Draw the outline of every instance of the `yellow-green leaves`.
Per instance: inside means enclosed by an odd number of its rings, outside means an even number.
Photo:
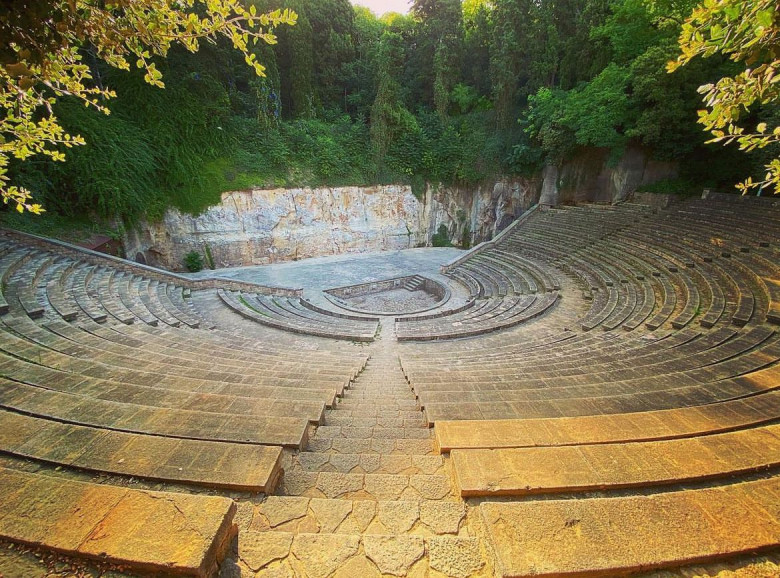
[[[744,66],[744,71],[700,87],[706,109],[699,111],[699,122],[715,137],[709,142],[737,143],[741,151],[751,151],[780,141],[780,126],[769,128],[764,121],[752,128],[737,124],[753,104],[765,104],[780,100],[780,20],[775,0],[704,0],[684,23],[679,40],[681,54],[677,60],[668,63],[667,68],[671,73],[697,56],[707,57],[719,53]],[[766,179],[758,182],[748,179],[737,187],[744,192],[759,187],[770,187],[780,192],[780,159],[774,159],[767,167]]]
[[[270,44],[276,41],[273,30],[278,25],[294,25],[298,16],[290,10],[277,10],[260,15],[253,4],[247,9],[241,0],[147,0],[143,2],[83,0],[52,0],[50,11],[61,16],[54,26],[61,40],[53,45],[47,27],[41,27],[36,31],[14,30],[13,38],[23,38],[24,42],[0,38],[0,44],[19,57],[13,62],[0,64],[0,196],[5,204],[13,203],[18,211],[42,212],[41,206],[30,202],[30,192],[11,184],[7,172],[9,157],[23,160],[40,153],[60,162],[65,159],[63,149],[85,144],[81,137],[66,133],[53,113],[52,106],[57,98],[67,95],[80,99],[85,105],[109,113],[106,102],[116,96],[112,90],[99,85],[95,87],[89,67],[81,62],[81,47],[91,46],[99,58],[115,68],[129,70],[132,62],[143,71],[145,82],[163,88],[162,74],[156,67],[155,58],[165,57],[173,44],[179,44],[195,53],[202,39],[212,41],[221,36],[229,38],[259,76],[264,75],[264,67],[250,50],[249,44],[261,40]]]

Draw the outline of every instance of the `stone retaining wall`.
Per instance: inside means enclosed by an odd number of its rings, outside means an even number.
[[[246,291],[268,295],[295,296],[302,296],[303,290],[299,288],[271,287],[217,276],[197,279],[101,253],[58,240],[43,237],[9,229],[0,229],[0,233],[10,239],[14,240],[65,256],[81,260],[94,265],[109,267],[121,271],[142,276],[151,279],[193,289],[213,289],[220,288]]]

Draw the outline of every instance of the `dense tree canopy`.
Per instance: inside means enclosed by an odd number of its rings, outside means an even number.
[[[172,205],[194,213],[217,201],[222,191],[258,186],[409,183],[417,194],[426,182],[473,185],[503,175],[532,175],[546,163],[561,163],[585,147],[607,149],[616,160],[628,145],[642,147],[656,159],[680,161],[680,180],[658,184],[656,190],[682,191],[710,187],[729,189],[749,175],[761,181],[777,154],[777,11],[768,12],[771,0],[708,0],[694,12],[697,0],[414,0],[410,15],[389,14],[379,17],[345,0],[221,0],[241,19],[257,18],[247,36],[222,33],[229,18],[208,13],[212,4],[188,1],[201,15],[194,36],[214,38],[193,55],[190,40],[157,46],[150,37],[136,41],[111,37],[137,71],[99,50],[101,39],[83,35],[69,39],[69,54],[87,92],[73,97],[60,90],[50,108],[62,126],[42,150],[25,150],[26,162],[6,147],[2,151],[10,160],[8,176],[37,194],[49,210],[72,215],[95,214],[101,218],[153,216]],[[23,38],[14,39],[12,52],[1,53],[4,79],[20,88],[24,77],[8,67],[21,57],[40,58],[57,47],[56,26],[53,38],[43,35],[38,53],[18,55]],[[293,17],[284,8],[297,13],[297,25],[278,28],[278,45],[246,41]],[[67,149],[68,163],[52,163],[49,157],[66,152],[63,134],[81,134],[90,146]],[[719,139],[736,141],[751,154],[710,144],[697,119]],[[110,118],[98,113],[108,86],[118,93]],[[190,17],[159,23],[185,33]],[[245,62],[264,64],[263,76],[258,76]],[[165,91],[153,87],[159,73],[167,79]],[[699,118],[702,85],[708,108]],[[126,0],[112,5],[125,10],[137,3]],[[154,0],[159,11],[174,5],[164,0]],[[31,111],[38,124],[50,116]],[[83,107],[84,99],[96,100],[96,106]],[[45,98],[53,89],[36,87]]]
[[[84,60],[89,56],[119,70],[129,70],[132,62],[142,71],[146,82],[161,89],[164,85],[154,57],[165,57],[175,43],[197,53],[201,39],[228,38],[258,75],[263,75],[265,68],[257,59],[250,46],[259,40],[274,44],[273,27],[283,23],[295,24],[295,14],[289,10],[258,13],[256,7],[234,0],[185,1],[149,0],[142,2],[119,0],[108,2],[89,0],[68,0],[60,1],[27,0],[20,2],[4,2],[0,20],[0,166],[0,195],[6,203],[13,201],[19,211],[40,212],[40,204],[28,204],[29,191],[10,184],[6,173],[9,156],[23,161],[36,153],[56,161],[65,159],[59,145],[69,148],[85,143],[82,138],[67,131],[62,127],[52,107],[60,97],[68,96],[107,114],[106,100],[115,96]]]
[[[777,104],[780,99],[780,18],[777,2],[773,0],[707,0],[695,8],[682,27],[680,42],[682,54],[668,66],[672,72],[698,56],[724,55],[741,66],[734,73],[700,87],[699,91],[703,93],[707,109],[699,112],[699,122],[714,135],[713,142],[738,143],[741,150],[763,149],[780,143],[780,119],[777,113]],[[774,154],[766,166],[766,175],[754,184],[751,178],[739,186],[744,191],[756,186],[769,186],[780,192],[780,155]],[[765,114],[750,115],[756,109]]]

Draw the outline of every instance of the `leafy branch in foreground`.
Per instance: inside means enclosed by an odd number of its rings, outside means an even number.
[[[669,63],[667,67],[671,73],[689,62],[696,56],[709,57],[719,52],[735,62],[744,64],[744,70],[733,76],[723,77],[715,83],[698,87],[707,109],[699,111],[699,121],[714,137],[710,142],[730,143],[736,142],[742,151],[751,151],[780,142],[780,126],[769,126],[763,121],[750,128],[738,124],[741,118],[756,104],[766,105],[780,101],[780,18],[775,0],[706,0],[695,8],[683,25],[679,41],[682,52],[678,59]],[[766,166],[766,173],[763,180],[755,182],[750,178],[737,186],[744,194],[753,188],[768,187],[780,193],[780,157],[771,160]]]
[[[53,110],[53,105],[63,96],[72,96],[84,104],[108,114],[106,101],[116,96],[84,62],[84,54],[88,53],[118,69],[129,70],[132,63],[144,72],[144,80],[153,86],[164,87],[161,74],[154,62],[154,57],[165,57],[174,43],[196,53],[202,40],[213,42],[220,36],[228,38],[258,76],[264,76],[264,67],[257,59],[251,48],[260,40],[273,45],[276,41],[273,29],[282,24],[294,25],[298,16],[288,9],[259,14],[252,3],[247,8],[241,0],[56,0],[32,0],[27,2],[24,10],[6,10],[0,17],[0,196],[5,204],[13,203],[18,211],[42,212],[42,206],[32,202],[30,190],[12,184],[7,172],[10,157],[23,161],[35,155],[43,155],[58,162],[65,159],[63,149],[85,144],[84,138],[69,133],[61,126]]]

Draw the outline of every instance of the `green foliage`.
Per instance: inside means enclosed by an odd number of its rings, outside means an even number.
[[[685,21],[680,32],[679,43],[682,53],[677,60],[669,62],[669,70],[673,71],[693,60],[696,56],[709,57],[720,53],[739,65],[738,70],[699,87],[706,109],[699,111],[699,121],[714,137],[711,142],[736,143],[743,152],[772,147],[777,151],[780,140],[780,124],[770,124],[760,120],[756,124],[749,113],[760,106],[775,110],[780,103],[780,86],[777,81],[780,73],[780,17],[776,0],[724,0],[717,2],[710,0],[699,4]],[[737,187],[745,193],[755,188],[761,189],[767,187],[780,194],[780,155],[775,152],[765,165],[766,173],[755,182],[750,177]]]
[[[425,194],[426,186],[426,181],[421,175],[417,174],[411,177],[410,182],[411,189],[414,196],[419,200],[423,200]]]
[[[198,272],[202,270],[204,265],[202,255],[198,252],[193,250],[186,254],[184,260],[184,264],[188,271],[193,272]]]
[[[65,97],[54,108],[66,131],[79,130],[89,145],[68,150],[68,163],[54,163],[38,156],[23,163],[12,161],[7,170],[16,183],[37,192],[49,210],[69,218],[82,217],[107,222],[157,218],[170,206],[195,215],[219,201],[223,192],[261,187],[409,184],[419,200],[427,185],[478,187],[500,176],[534,176],[547,163],[563,163],[587,146],[608,149],[615,160],[628,145],[640,145],[658,160],[679,161],[682,180],[701,188],[731,186],[741,174],[763,178],[780,145],[770,145],[745,157],[708,145],[696,123],[697,87],[740,72],[745,67],[724,57],[694,58],[672,76],[666,72],[667,62],[678,57],[677,38],[695,0],[464,0],[415,0],[411,15],[376,15],[345,0],[289,0],[284,4],[299,13],[297,25],[279,29],[278,44],[249,46],[255,62],[264,62],[265,77],[258,77],[228,39],[203,45],[197,54],[174,48],[154,66],[166,79],[165,91],[148,86],[142,73],[116,70],[85,49],[79,54],[95,79],[121,93],[108,117]],[[767,130],[778,125],[779,109],[766,103],[739,109],[743,125]],[[278,8],[279,0],[250,0],[258,14]]]
[[[56,238],[73,243],[79,243],[95,235],[104,235],[114,239],[122,238],[123,228],[113,227],[84,215],[70,217],[61,215],[54,211],[49,210],[39,216],[29,213],[20,213],[16,211],[6,211],[0,212],[0,227],[23,231],[37,235]]]
[[[198,52],[202,41],[228,40],[258,76],[263,76],[265,68],[250,47],[260,40],[270,44],[277,41],[272,29],[281,24],[295,24],[296,14],[287,9],[258,13],[256,5],[246,6],[240,2],[217,0],[202,1],[194,0],[184,3],[149,0],[139,9],[119,3],[93,3],[88,0],[49,1],[31,0],[13,10],[5,9],[0,21],[0,195],[4,204],[13,203],[18,212],[41,213],[40,203],[30,203],[31,191],[14,183],[8,169],[11,157],[21,163],[37,155],[56,162],[65,160],[65,150],[85,144],[82,136],[63,127],[55,109],[57,102],[66,96],[93,110],[108,114],[107,101],[116,95],[96,70],[107,67],[117,70],[129,70],[133,62],[148,85],[163,88],[163,73],[158,67],[158,58],[165,58],[173,47],[178,46],[192,53]],[[84,63],[85,52],[92,62]]]
[[[204,246],[204,250],[207,264],[210,270],[215,270],[215,263],[210,246],[209,246],[207,242]]]
[[[658,194],[667,194],[683,196],[697,196],[701,194],[702,188],[700,184],[691,182],[684,179],[677,178],[675,179],[666,179],[650,184],[640,186],[637,190],[640,192],[646,192]]]
[[[445,224],[440,224],[436,233],[432,237],[432,247],[451,247],[452,244],[449,238],[449,233],[447,228]]]
[[[467,221],[464,225],[464,227],[461,239],[460,248],[466,250],[470,249],[471,245],[471,232],[470,225]]]

